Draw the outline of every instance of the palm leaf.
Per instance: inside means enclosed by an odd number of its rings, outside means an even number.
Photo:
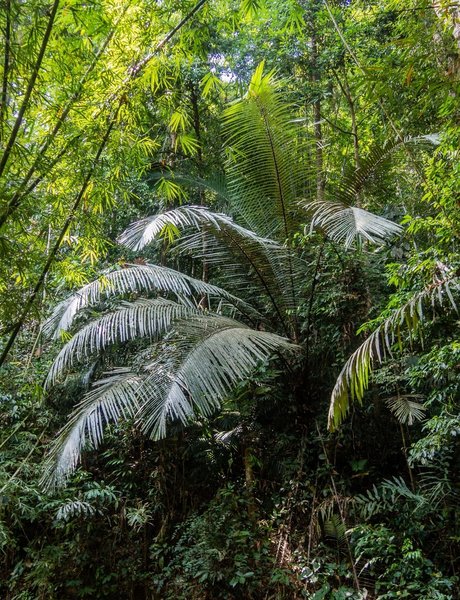
[[[169,268],[152,264],[141,265],[137,264],[105,273],[98,279],[86,285],[56,307],[45,325],[44,332],[49,335],[53,334],[57,338],[62,330],[67,331],[71,326],[78,312],[91,305],[95,305],[108,297],[136,292],[157,292],[170,293],[176,296],[177,300],[183,302],[187,298],[193,298],[194,294],[211,296],[224,299],[235,305],[247,307],[246,303],[218,287],[194,278]]]
[[[201,231],[205,230],[213,232],[216,236],[220,233],[222,237],[232,234],[241,239],[248,239],[262,246],[273,247],[279,246],[273,240],[261,237],[253,232],[238,225],[227,215],[213,212],[203,206],[182,206],[135,222],[119,236],[118,242],[135,251],[139,251],[156,239],[160,237],[165,228],[172,225],[181,230],[186,229]]]
[[[42,484],[46,487],[51,487],[63,484],[71,472],[73,472],[80,459],[81,452],[89,442],[95,449],[102,443],[104,426],[109,422],[115,422],[122,418],[133,416],[137,411],[136,394],[142,379],[128,369],[120,368],[111,372],[107,377],[96,382],[92,390],[86,394],[81,402],[75,409],[68,422],[60,432],[47,458]]]
[[[400,234],[402,230],[401,226],[384,218],[357,207],[347,207],[340,203],[324,201],[310,203],[308,209],[314,211],[311,221],[311,229],[319,227],[334,241],[344,244],[349,249],[358,238],[377,244],[382,244],[392,237]]]
[[[421,147],[439,144],[439,138],[436,134],[411,137],[401,137],[389,140],[382,146],[376,145],[372,148],[367,157],[361,159],[359,168],[349,168],[342,177],[338,186],[334,189],[333,196],[333,200],[346,206],[355,205],[359,199],[360,195],[371,180],[396,152],[413,147]]]
[[[157,358],[136,374],[129,369],[116,369],[94,385],[76,408],[67,424],[61,431],[48,457],[45,473],[42,482],[46,487],[61,485],[77,465],[84,447],[89,443],[96,449],[102,441],[104,424],[128,417],[135,417],[142,426],[143,430],[156,439],[164,437],[168,420],[177,420],[184,424],[197,414],[208,416],[218,409],[223,398],[262,361],[266,360],[274,351],[291,350],[296,347],[275,334],[253,330],[236,321],[218,316],[202,316],[176,322],[177,334],[156,347]]]
[[[286,101],[282,82],[276,81],[273,72],[264,75],[263,61],[256,70],[251,80],[248,92],[244,98],[232,104],[224,113],[224,131],[229,146],[228,177],[228,188],[232,209],[240,215],[249,227],[263,236],[274,237],[283,241],[291,238],[295,231],[297,224],[295,216],[297,212],[296,199],[305,192],[304,188],[306,177],[305,163],[302,159],[297,126],[294,122],[292,107]]]
[[[177,419],[185,424],[194,413],[209,416],[218,409],[223,398],[261,362],[266,360],[275,351],[294,349],[294,345],[276,334],[253,330],[234,320],[216,316],[209,316],[201,318],[194,317],[177,325],[177,338],[169,341],[169,353],[162,353],[159,358],[146,368],[150,373],[141,389],[142,407],[140,412],[143,428],[154,440],[165,436],[167,419]]]
[[[227,187],[226,181],[223,176],[215,176],[211,178],[204,179],[200,177],[184,173],[173,171],[156,172],[149,176],[146,180],[155,184],[165,179],[179,185],[199,190],[211,192],[216,197],[228,204],[230,200]]]
[[[329,412],[329,427],[332,431],[339,426],[349,410],[350,399],[361,402],[368,385],[374,361],[381,363],[390,355],[396,340],[401,347],[400,329],[405,325],[409,335],[413,335],[419,328],[420,322],[424,320],[423,304],[429,301],[433,307],[437,304],[441,307],[445,304],[457,312],[457,307],[452,294],[452,288],[458,289],[459,281],[454,276],[435,283],[431,285],[421,292],[414,295],[412,299],[399,308],[392,310],[391,314],[379,325],[348,359],[338,377],[331,396]]]
[[[264,297],[272,304],[278,320],[284,327],[285,334],[289,334],[287,311],[295,309],[297,302],[295,291],[298,287],[295,278],[305,271],[305,265],[287,248],[269,239],[258,236],[253,232],[238,225],[229,217],[198,206],[184,206],[141,220],[131,226],[120,236],[119,242],[134,250],[140,250],[159,236],[165,228],[171,225],[186,232],[193,231],[180,239],[177,245],[177,251],[181,253],[191,253],[194,257],[204,259],[208,265],[215,265],[223,269],[221,275],[224,282],[240,292],[242,288],[257,301]]]
[[[403,395],[389,398],[385,401],[390,410],[401,424],[412,425],[416,421],[420,421],[424,418],[426,409],[424,405],[416,401],[422,397],[418,395]]]
[[[332,240],[345,244],[348,249],[357,239],[366,240],[375,244],[383,244],[389,239],[401,233],[402,227],[382,217],[369,212],[359,207],[360,197],[371,180],[391,157],[396,152],[409,146],[420,146],[439,143],[436,135],[427,135],[425,136],[399,138],[387,141],[383,146],[374,146],[367,157],[361,160],[360,167],[348,169],[333,190],[328,193],[331,199],[324,201],[313,201],[303,205],[312,214],[311,228],[321,227]]]
[[[156,339],[167,331],[174,320],[181,316],[197,313],[199,310],[170,301],[159,298],[151,300],[142,299],[132,303],[125,303],[116,310],[91,321],[76,333],[69,342],[65,344],[54,361],[46,379],[45,386],[49,387],[54,384],[59,377],[74,364],[79,362],[93,354],[103,352],[109,345],[127,342],[137,338],[146,338]]]

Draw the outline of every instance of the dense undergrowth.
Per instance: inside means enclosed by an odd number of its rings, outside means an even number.
[[[378,2],[313,0],[205,2],[23,2],[8,0],[0,5],[2,42],[0,141],[0,598],[7,600],[119,599],[136,600],[324,600],[365,599],[454,600],[460,596],[459,293],[459,13],[455,3],[388,0]],[[129,379],[121,395],[91,405],[107,373],[128,373],[150,391],[143,397]],[[189,361],[190,343],[205,344],[214,326],[225,342]],[[69,296],[79,309],[50,335]],[[80,290],[95,279],[98,292],[92,299]],[[144,322],[129,316],[138,307],[146,306]],[[176,383],[175,394],[162,394],[164,381]],[[125,288],[115,281],[131,269]],[[147,286],[139,274],[153,271]],[[177,311],[169,321],[161,309]]]

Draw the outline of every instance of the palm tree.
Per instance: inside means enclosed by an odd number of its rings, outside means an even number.
[[[284,102],[282,87],[271,72],[264,75],[262,63],[254,73],[246,95],[227,109],[223,117],[227,141],[228,165],[226,186],[203,181],[194,182],[213,191],[236,219],[200,206],[182,206],[134,223],[119,238],[120,243],[136,252],[172,231],[176,253],[205,259],[209,271],[219,279],[220,287],[166,267],[148,263],[127,265],[110,270],[57,306],[48,322],[47,330],[57,338],[73,327],[76,317],[89,307],[98,307],[119,297],[124,298],[116,307],[86,322],[62,348],[49,373],[46,385],[51,386],[75,365],[103,355],[110,346],[144,338],[145,344],[130,355],[130,367],[113,368],[96,382],[77,407],[55,442],[50,455],[46,480],[51,484],[63,481],[76,466],[82,449],[88,442],[95,448],[102,442],[104,423],[126,417],[135,418],[146,434],[157,440],[166,435],[168,421],[175,420],[185,424],[199,415],[206,417],[218,410],[235,385],[246,378],[260,363],[276,353],[302,352],[302,337],[298,319],[299,289],[309,275],[308,267],[294,249],[292,240],[307,217],[305,206],[312,179],[305,160],[308,148],[292,117],[292,107]],[[356,238],[379,243],[400,232],[400,226],[351,205],[375,165],[370,159],[336,192],[333,202],[309,203],[313,226],[318,226],[335,240],[350,246]],[[149,298],[132,299],[133,294],[149,294]]]

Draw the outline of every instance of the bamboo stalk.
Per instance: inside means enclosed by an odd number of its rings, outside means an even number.
[[[3,139],[3,132],[6,115],[8,96],[8,83],[11,49],[11,0],[6,0],[5,3],[6,13],[5,36],[5,44],[3,70],[0,112],[0,143]]]
[[[119,19],[116,25],[110,32],[88,68],[81,79],[75,91],[69,99],[58,119],[53,129],[46,139],[44,143],[38,151],[37,155],[24,178],[20,186],[13,195],[4,212],[0,217],[0,230],[11,215],[20,205],[22,201],[27,194],[22,194],[26,189],[28,184],[45,156],[48,150],[56,138],[61,128],[68,116],[73,106],[80,98],[85,84],[114,35],[116,28],[120,21],[123,15]],[[125,15],[126,9],[123,12]]]
[[[50,39],[52,30],[59,5],[60,0],[55,0],[53,5],[51,11],[46,30],[44,35],[36,62],[33,68],[25,94],[11,133],[0,161],[0,177],[2,176],[13,148],[26,111],[37,79],[48,43]]]

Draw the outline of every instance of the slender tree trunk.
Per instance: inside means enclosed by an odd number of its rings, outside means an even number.
[[[347,100],[349,106],[352,125],[353,141],[354,152],[355,168],[358,169],[360,165],[359,142],[358,128],[356,114],[356,106],[349,85],[345,66],[343,72],[344,93]]]
[[[350,89],[346,72],[346,67],[343,68],[343,82],[336,71],[333,72],[338,84],[345,98],[349,108],[352,127],[351,134],[353,138],[354,160],[355,168],[358,169],[360,165],[359,140],[356,112],[356,105]]]
[[[321,120],[321,101],[319,97],[319,92],[315,89],[315,93],[316,97],[313,103],[314,135],[316,144],[315,148],[316,176],[316,199],[320,201],[324,200],[325,185],[324,172],[323,143],[323,138]],[[312,22],[313,30],[311,38],[311,65],[312,73],[311,78],[313,83],[316,87],[320,79],[319,75],[318,52],[318,46],[316,29],[316,25],[312,17]]]
[[[202,146],[201,123],[199,109],[199,98],[197,88],[193,82],[190,89],[190,94],[193,113],[193,125],[195,134],[198,144],[196,159],[197,171],[200,178],[204,178],[204,164]],[[202,272],[202,281],[207,282],[209,281],[209,265],[206,259],[207,247],[205,236],[203,233],[202,255],[203,253]],[[199,304],[205,309],[209,309],[209,304],[207,296],[203,295]],[[199,190],[200,205],[204,207],[205,201],[205,195],[204,190]]]
[[[243,457],[245,476],[246,491],[248,500],[248,516],[252,523],[254,522],[256,517],[256,507],[254,495],[254,489],[255,483],[253,469],[253,452],[250,439],[247,439],[244,446]]]
[[[11,50],[11,0],[5,0],[6,21],[5,28],[4,53],[3,70],[0,115],[0,144],[3,140],[4,127],[7,115],[8,93],[8,86],[10,62]]]
[[[60,0],[55,0],[50,13],[46,29],[36,61],[21,105],[19,111],[9,138],[0,161],[0,177],[2,176],[12,150],[16,141],[18,133],[23,121],[24,116],[29,104],[30,98],[34,89],[35,84],[51,35]]]

